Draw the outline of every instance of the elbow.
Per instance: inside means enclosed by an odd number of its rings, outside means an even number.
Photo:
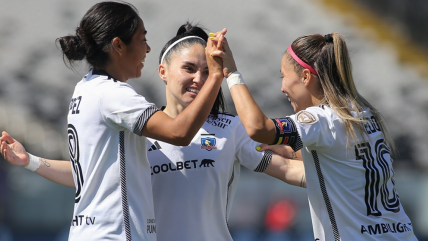
[[[249,137],[255,141],[258,142],[270,145],[274,142],[275,138],[275,129],[270,126],[271,122],[260,122],[262,121],[254,122],[254,121],[250,123],[245,123],[243,122],[245,129]]]
[[[248,129],[247,132],[248,136],[253,140],[257,142],[268,144],[272,144],[270,143],[266,143],[266,136],[265,132],[262,131],[254,128],[250,128],[252,129]]]
[[[191,142],[193,138],[193,136],[188,136],[190,135],[181,134],[183,135],[177,135],[171,140],[171,144],[178,146],[188,146]]]
[[[174,145],[179,146],[188,146],[191,142],[191,140],[187,140],[183,139],[181,140],[176,140],[174,144]]]

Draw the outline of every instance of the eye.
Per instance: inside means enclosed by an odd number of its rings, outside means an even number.
[[[206,75],[209,75],[209,70],[207,70],[209,69],[205,70],[202,72]]]
[[[193,72],[193,68],[189,66],[183,66],[183,69],[187,71],[188,72]]]

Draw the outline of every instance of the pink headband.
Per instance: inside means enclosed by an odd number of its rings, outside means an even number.
[[[288,51],[292,58],[299,64],[303,67],[307,69],[312,73],[316,75],[318,75],[316,71],[311,66],[307,64],[303,61],[296,55],[292,49],[291,44],[288,48]]]

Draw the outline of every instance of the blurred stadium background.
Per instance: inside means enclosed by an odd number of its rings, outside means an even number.
[[[128,82],[140,93],[159,106],[165,105],[164,87],[157,74],[158,55],[162,47],[185,21],[202,24],[209,31],[216,31],[228,27],[228,39],[233,51],[239,68],[256,99],[270,118],[291,114],[292,110],[285,97],[280,91],[280,62],[283,52],[294,39],[303,34],[340,32],[346,36],[353,63],[355,79],[360,92],[376,106],[388,120],[400,153],[394,160],[395,177],[399,194],[405,209],[413,222],[415,232],[420,240],[428,240],[428,209],[425,201],[428,197],[428,72],[428,2],[424,0],[281,0],[234,0],[201,1],[193,0],[180,0],[145,1],[130,0],[138,9],[148,31],[148,42],[152,49],[147,58],[142,77]],[[79,0],[24,0],[14,1],[2,0],[0,11],[0,130],[6,130],[25,145],[28,151],[37,155],[54,159],[68,159],[68,150],[66,144],[66,118],[69,102],[74,86],[87,71],[87,65],[78,66],[77,74],[66,68],[54,41],[58,37],[73,33],[84,12],[97,1]],[[59,241],[66,240],[72,215],[74,190],[52,183],[25,169],[8,165],[4,160],[0,160],[0,241],[48,240]],[[235,241],[313,240],[306,190],[289,186],[262,174],[243,170],[229,223]],[[235,112],[227,87],[223,85],[229,112]]]

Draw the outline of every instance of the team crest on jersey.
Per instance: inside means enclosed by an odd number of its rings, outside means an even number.
[[[307,111],[305,111],[303,110],[298,113],[296,117],[297,121],[302,124],[312,124],[316,122],[317,122],[317,120],[313,114]]]
[[[210,151],[214,149],[217,149],[216,145],[216,141],[215,137],[202,137],[201,140],[201,149],[206,149],[204,150]]]

